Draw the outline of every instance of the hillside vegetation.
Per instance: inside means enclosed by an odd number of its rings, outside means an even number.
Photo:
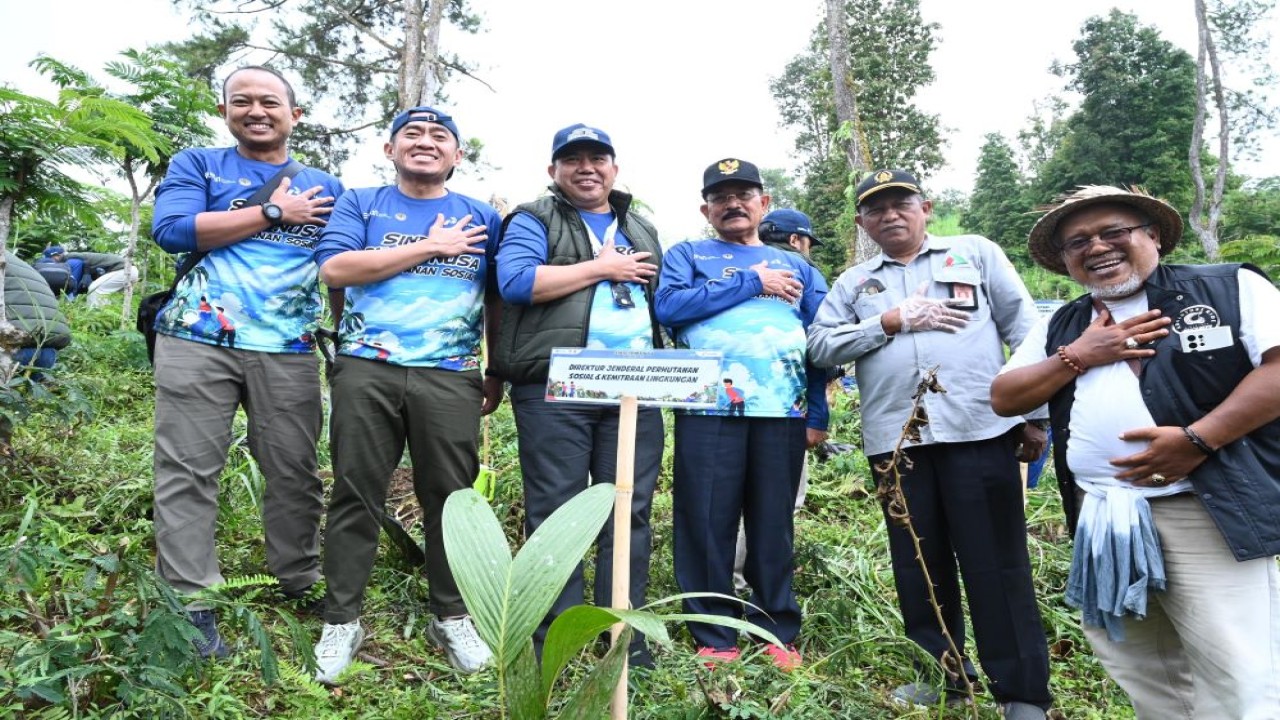
[[[93,310],[69,302],[76,340],[43,385],[14,380],[21,392],[4,395],[5,412],[26,411],[0,466],[0,717],[76,718],[493,718],[500,714],[493,673],[459,677],[426,638],[425,579],[404,567],[389,544],[384,543],[362,618],[372,633],[360,662],[341,690],[311,683],[306,661],[322,622],[278,600],[265,569],[259,511],[263,480],[247,453],[242,422],[221,485],[218,543],[227,586],[209,594],[221,613],[223,634],[236,652],[228,661],[205,665],[194,658],[178,600],[154,578],[151,512],[152,384],[140,335],[115,330],[120,308]],[[632,718],[972,718],[963,710],[903,711],[886,700],[891,688],[913,679],[918,652],[901,634],[880,511],[868,492],[868,470],[860,452],[812,461],[809,500],[797,520],[797,590],[806,614],[800,645],[805,668],[788,676],[755,654],[713,674],[702,670],[682,629],[676,632],[676,651],[659,653],[655,670],[632,672]],[[1030,549],[1053,662],[1053,689],[1065,718],[1132,718],[1126,700],[1090,654],[1071,611],[1061,603],[1070,551],[1051,477],[1029,493]],[[520,472],[510,411],[506,404],[490,420],[487,460],[501,478],[494,509],[512,541],[518,543],[521,514]],[[677,593],[671,570],[670,443],[666,467],[656,500],[652,600]],[[837,393],[833,410],[833,440],[858,443],[857,394]],[[393,493],[392,510],[407,522],[415,516],[412,496],[402,487]],[[979,696],[979,718],[999,717],[989,698]],[[321,464],[329,468],[327,444],[321,445]]]

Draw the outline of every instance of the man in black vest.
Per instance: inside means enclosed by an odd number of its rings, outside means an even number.
[[[611,137],[599,129],[577,123],[561,130],[553,137],[549,195],[520,206],[504,220],[497,259],[498,286],[504,301],[498,346],[490,370],[511,383],[510,397],[517,425],[525,495],[526,533],[530,534],[564,502],[595,482],[614,482],[620,417],[616,407],[546,401],[550,349],[565,346],[638,351],[662,346],[661,333],[652,313],[653,284],[662,255],[655,228],[631,209],[631,195],[612,189],[618,172]],[[664,434],[660,410],[642,407],[638,414],[632,518],[630,592],[633,607],[645,603],[652,535],[649,522],[652,498],[661,464]],[[598,542],[594,597],[596,605],[611,606],[612,521],[603,528]],[[577,569],[534,638],[539,651],[552,618],[584,599],[582,568]],[[641,638],[631,648],[631,664],[648,666],[652,662]]]
[[[1280,320],[1280,294],[1255,267],[1160,265],[1159,258],[1174,249],[1183,231],[1181,217],[1170,205],[1140,191],[1089,185],[1062,199],[1037,222],[1029,237],[1030,254],[1041,266],[1079,281],[1089,292],[1038,324],[992,385],[993,408],[1012,416],[1049,401],[1059,484],[1076,547],[1065,599],[1082,610],[1085,632],[1104,666],[1129,695],[1138,718],[1264,718],[1280,712],[1280,577],[1274,557],[1280,552]]]

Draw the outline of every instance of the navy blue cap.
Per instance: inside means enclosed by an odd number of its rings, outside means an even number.
[[[757,166],[747,161],[731,158],[726,158],[711,165],[704,171],[702,192],[704,196],[714,187],[727,182],[736,181],[754,184],[763,188],[763,182]]]
[[[916,194],[922,194],[920,182],[915,176],[905,170],[897,169],[881,169],[868,174],[858,185],[855,189],[856,206],[862,204],[867,198],[883,190],[894,188],[902,188]]]
[[[772,230],[786,234],[798,234],[808,236],[814,245],[821,245],[822,241],[815,236],[810,218],[802,212],[794,209],[779,209],[770,212],[763,217],[760,228],[761,232],[767,232],[766,223],[772,223]]]
[[[460,133],[451,116],[430,107],[421,106],[404,110],[393,119],[390,132],[390,139],[394,139],[397,132],[410,122],[427,122],[441,125],[450,131],[461,145]]]
[[[47,247],[43,252],[43,257],[47,258],[51,258],[56,256],[65,254],[65,250],[64,247],[55,245]]]
[[[582,143],[589,143],[605,147],[610,155],[616,156],[610,137],[602,130],[579,123],[560,129],[554,136],[552,146],[552,162],[561,156],[566,148]]]

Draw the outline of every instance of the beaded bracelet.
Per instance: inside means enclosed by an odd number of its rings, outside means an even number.
[[[1201,436],[1189,427],[1183,427],[1182,430],[1187,439],[1206,456],[1211,456],[1216,452]]]
[[[1069,358],[1067,352],[1067,348],[1065,345],[1057,347],[1057,354],[1062,361],[1064,363],[1074,372],[1078,375],[1085,374],[1086,368]]]

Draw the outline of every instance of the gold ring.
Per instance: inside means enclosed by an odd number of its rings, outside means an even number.
[[[1161,485],[1165,484],[1170,481],[1164,475],[1157,473],[1153,473],[1150,475],[1150,479],[1153,483]]]
[[[1131,350],[1135,350],[1139,348],[1139,343],[1132,337],[1127,337],[1124,341],[1124,345],[1126,349]]]

